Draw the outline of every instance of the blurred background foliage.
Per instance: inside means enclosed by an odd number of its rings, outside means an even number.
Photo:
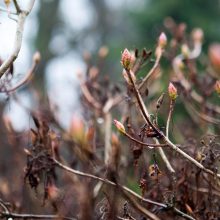
[[[180,23],[184,22],[187,26],[187,32],[191,31],[195,27],[200,27],[204,30],[205,36],[204,46],[206,50],[210,42],[217,41],[220,39],[220,30],[219,26],[220,10],[220,5],[219,0],[208,1],[202,0],[189,1],[191,0],[181,1],[169,0],[165,1],[161,0],[143,0],[133,1],[125,0],[119,1],[97,0],[83,1],[83,4],[89,14],[82,14],[82,20],[86,19],[86,15],[90,19],[88,24],[82,28],[74,28],[75,24],[81,23],[80,16],[74,21],[68,21],[71,17],[66,16],[65,13],[75,13],[74,8],[74,4],[64,3],[66,1],[52,0],[43,0],[38,2],[39,6],[37,17],[38,30],[34,42],[34,49],[39,50],[42,54],[42,61],[37,76],[37,82],[39,87],[43,87],[45,70],[50,61],[58,57],[69,53],[73,50],[82,55],[85,51],[89,51],[94,56],[99,48],[104,45],[109,46],[109,55],[107,61],[105,72],[115,76],[119,76],[118,72],[122,70],[119,63],[120,57],[120,53],[126,46],[130,49],[146,47],[148,49],[154,48],[158,36],[164,29],[164,19],[168,17],[173,18],[175,22]],[[64,8],[62,14],[60,8]],[[59,47],[54,49],[54,46]]]

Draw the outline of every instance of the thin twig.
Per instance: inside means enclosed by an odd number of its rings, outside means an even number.
[[[124,133],[125,137],[126,136],[133,141],[144,146],[151,147],[165,147],[169,145],[166,144],[161,144],[157,143],[159,144],[147,143],[143,142],[136,139],[127,133]]]
[[[157,133],[158,137],[162,137],[165,138],[164,134],[152,123],[151,122],[149,118],[149,114],[143,101],[138,89],[136,87],[135,83],[132,78],[129,70],[126,70],[135,92],[136,98],[138,102],[140,109],[140,111],[145,121],[146,122],[151,126],[153,130]],[[175,171],[169,161],[165,153],[161,147],[159,147],[158,150],[161,157],[165,163],[165,164],[170,172],[171,172],[173,180],[175,180]],[[156,144],[159,144],[159,142],[155,137],[154,139],[156,142]],[[159,55],[158,57],[160,57]]]
[[[182,156],[191,162],[196,166],[205,172],[214,176],[216,175],[219,179],[220,178],[220,174],[216,174],[212,171],[211,170],[204,167],[203,165],[193,158],[179,148],[173,143],[170,140],[170,139],[165,136],[154,124],[150,121],[148,112],[140,94],[136,87],[136,86],[132,78],[129,70],[126,70],[133,87],[136,98],[144,119],[148,123],[161,139],[163,139],[173,150],[177,152]]]
[[[85,177],[88,177],[97,180],[114,187],[119,187],[126,192],[138,199],[142,202],[144,202],[161,207],[165,209],[166,209],[170,208],[165,204],[153,201],[153,200],[148,199],[144,198],[133,191],[125,186],[118,184],[115,183],[107,179],[102,178],[91,174],[86,173],[76,170],[73,169],[65,165],[64,165],[58,161],[54,158],[53,159],[54,163],[60,168],[64,170],[73,174]],[[192,217],[184,213],[183,213],[184,215],[181,214],[181,216],[185,217],[187,219],[195,220]],[[176,208],[174,208],[174,211],[177,213],[182,213],[181,211]]]
[[[9,210],[5,204],[2,200],[1,198],[0,200],[0,206],[4,209],[6,214],[10,213],[9,212]]]
[[[12,87],[10,88],[4,88],[4,90],[0,91],[6,93],[10,93],[15,91],[22,86],[28,82],[32,77],[34,72],[35,72],[37,65],[37,64],[38,63],[34,62],[31,67],[30,69],[22,80]]]
[[[24,219],[57,219],[72,220],[76,220],[76,218],[62,216],[56,215],[43,215],[27,214],[19,214],[11,212],[10,213],[2,212],[1,214],[0,212],[1,217],[9,219],[9,218]]]
[[[204,167],[203,165],[193,158],[179,148],[168,139],[165,136],[164,138],[166,143],[169,144],[169,145],[173,150],[177,152],[182,156],[191,162],[196,166],[205,172],[213,176],[218,176],[216,177],[220,178],[220,174],[217,174],[212,171],[211,170]]]
[[[193,119],[196,116],[198,116],[198,118],[203,120],[204,121],[214,124],[218,124],[216,125],[220,124],[220,119],[216,119],[216,118],[210,116],[196,110],[196,109],[189,100],[188,102],[187,100],[187,105],[189,106],[186,106],[186,108],[192,116]]]
[[[174,169],[170,163],[165,153],[161,147],[157,148],[157,149],[159,153],[167,168],[171,174],[175,174],[175,170]],[[157,140],[155,141],[159,143]]]
[[[35,0],[30,0],[27,10],[22,10],[18,15],[17,25],[15,37],[13,49],[11,55],[4,61],[0,67],[0,79],[8,69],[16,59],[17,58],[21,48],[23,35],[24,28],[24,24],[27,16],[28,16],[31,11],[34,4]]]
[[[126,69],[126,71],[133,88],[134,88],[134,92],[139,106],[142,114],[144,118],[147,123],[158,135],[159,136],[161,136],[161,131],[154,125],[153,124],[150,120],[148,112],[141,96],[139,91],[136,87],[135,83],[131,75],[130,70]]]
[[[163,53],[162,54],[163,51],[160,52],[162,53],[159,53],[159,54],[156,58],[156,60],[154,64],[154,65],[150,71],[145,77],[141,83],[138,87],[139,92],[140,91],[143,91],[144,86],[146,86],[148,81],[153,74],[154,76],[154,74],[157,70],[159,67],[159,63]]]
[[[110,112],[106,113],[104,117],[105,117],[105,156],[104,161],[105,159],[105,165],[107,166],[109,162],[109,160],[111,156],[111,134],[112,120],[112,116]]]
[[[169,127],[172,115],[174,107],[175,101],[171,99],[170,104],[170,106],[167,120],[166,127],[166,137],[169,138]]]
[[[13,0],[13,2],[17,11],[18,15],[21,11],[21,9],[19,5],[18,4],[17,0]]]
[[[174,207],[174,211],[180,216],[186,219],[195,220],[197,220],[191,216],[190,216],[187,214]]]
[[[101,105],[97,100],[94,100],[96,99],[92,96],[85,83],[81,83],[81,86],[80,84],[82,92],[87,101],[95,108],[100,110],[102,106]]]
[[[55,158],[53,159],[55,164],[56,165],[61,168],[68,172],[73,173],[73,174],[85,177],[88,177],[102,182],[106,184],[110,185],[114,187],[119,186],[124,190],[126,191],[135,197],[144,202],[148,203],[162,207],[166,208],[167,206],[165,204],[157,202],[147,199],[144,198],[139,195],[125,186],[117,184],[107,179],[103,178],[90,174],[86,173],[76,170],[73,169],[69,167],[64,165],[58,161]]]
[[[129,195],[128,194],[127,192],[123,191],[123,195],[128,199],[133,206],[135,208],[143,214],[150,219],[155,220],[159,220],[161,219],[154,214],[142,206],[140,205],[139,204],[136,200]]]

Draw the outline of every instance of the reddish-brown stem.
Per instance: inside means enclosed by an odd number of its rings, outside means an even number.
[[[144,106],[143,101],[139,92],[138,89],[137,89],[133,79],[132,78],[131,74],[129,69],[126,69],[126,71],[129,77],[129,79],[131,83],[133,88],[134,88],[134,92],[137,99],[138,104],[140,108],[144,118],[150,127],[155,131],[158,136],[159,137],[163,136],[162,135],[160,130],[154,125],[153,124],[150,120]]]
[[[135,84],[131,76],[130,71],[131,70],[126,69],[128,75],[133,87],[136,98],[138,102],[139,107],[143,116],[145,120],[152,128],[157,134],[159,139],[160,138],[163,139],[173,150],[177,152],[185,158],[191,162],[196,166],[205,172],[213,176],[218,176],[216,177],[220,178],[220,174],[216,174],[211,170],[204,167],[203,165],[193,158],[179,148],[173,143],[170,140],[170,139],[165,136],[150,120],[148,116],[148,113],[144,104],[141,96],[138,90],[137,89]]]
[[[133,141],[144,146],[151,147],[165,147],[169,145],[166,144],[158,144],[146,143],[138,140],[133,137],[127,133],[124,133],[125,137],[126,136]]]
[[[125,186],[121,185],[117,183],[117,184],[107,179],[102,178],[94,175],[83,172],[76,170],[73,169],[61,163],[54,158],[53,157],[54,164],[58,167],[66,171],[67,172],[72,173],[72,174],[90,178],[97,180],[114,187],[120,187],[120,189],[126,192],[134,197],[138,199],[142,202],[144,202],[161,207],[165,209],[169,207],[167,205],[162,203],[156,202],[152,200],[144,198],[133,191]],[[194,218],[182,212],[178,209],[174,207],[173,210],[181,216],[187,219],[194,220],[195,220]]]

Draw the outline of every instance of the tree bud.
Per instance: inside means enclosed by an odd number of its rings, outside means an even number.
[[[132,55],[129,51],[128,49],[125,49],[122,54],[121,59],[121,63],[124,68],[128,70],[130,69],[132,61]]]
[[[124,125],[120,122],[116,120],[114,120],[114,123],[116,127],[118,130],[119,131],[124,134],[126,133],[125,130]]]
[[[164,32],[162,32],[159,37],[158,41],[158,45],[162,48],[164,48],[167,44],[167,38]]]
[[[168,92],[171,99],[174,100],[177,98],[177,90],[174,85],[170,82],[168,88]]]

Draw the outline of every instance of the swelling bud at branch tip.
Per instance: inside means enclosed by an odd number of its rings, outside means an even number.
[[[121,57],[121,63],[123,67],[127,70],[129,70],[131,66],[132,60],[132,55],[127,48],[125,49],[124,50]]]
[[[126,133],[125,130],[124,125],[120,122],[116,120],[114,120],[114,123],[119,132],[122,132],[120,133],[125,134]]]
[[[220,73],[220,43],[214,43],[210,45],[208,53],[209,59],[210,60],[211,64],[216,72],[219,73]]]
[[[195,42],[201,43],[203,39],[203,34],[204,36],[203,31],[201,28],[197,28],[193,30],[192,33],[192,38],[194,41]]]
[[[177,90],[174,85],[170,82],[168,88],[168,92],[169,96],[171,99],[172,100],[176,100],[177,96]]]
[[[41,59],[41,55],[39,51],[35,52],[35,53],[33,57],[34,62],[38,64],[39,63]]]
[[[167,38],[164,32],[162,32],[159,37],[158,41],[158,45],[162,48],[164,48],[167,44]]]

